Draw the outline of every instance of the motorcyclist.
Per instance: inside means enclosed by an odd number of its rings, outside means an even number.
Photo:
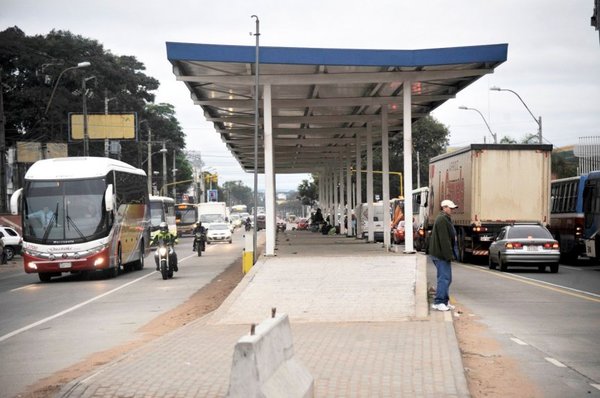
[[[159,226],[159,231],[152,240],[152,244],[154,245],[159,243],[161,239],[168,245],[174,246],[178,241],[177,236],[169,232],[167,222],[161,222]],[[178,271],[177,260],[177,256],[174,249],[172,255],[169,259],[169,262],[174,264],[174,271],[176,272]],[[156,257],[156,270],[159,271],[159,266],[158,257]]]
[[[250,219],[249,215],[245,221],[245,230],[248,231],[251,229],[251,217]]]
[[[193,232],[194,238],[197,232],[203,235],[205,240],[206,234],[206,229],[204,226],[203,227],[201,222],[197,222],[194,227]],[[193,250],[196,250],[196,244],[197,244],[196,239],[195,237],[194,239],[193,246]]]

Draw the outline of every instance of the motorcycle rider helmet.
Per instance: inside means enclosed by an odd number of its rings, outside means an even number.
[[[161,222],[159,226],[159,230],[162,232],[168,232],[168,226],[166,222]]]

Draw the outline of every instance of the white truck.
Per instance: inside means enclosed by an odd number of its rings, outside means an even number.
[[[459,206],[453,212],[452,218],[456,229],[460,261],[464,262],[469,260],[471,256],[488,256],[489,246],[501,227],[516,222],[536,222],[547,226],[550,221],[550,194],[552,145],[484,144],[472,144],[464,148],[432,158],[429,167],[429,209],[426,226],[429,233],[440,210],[440,202],[445,199],[449,199]]]
[[[228,216],[227,207],[225,202],[205,202],[198,204],[198,221],[200,221],[205,228],[209,229],[212,223],[223,223],[228,222]]]

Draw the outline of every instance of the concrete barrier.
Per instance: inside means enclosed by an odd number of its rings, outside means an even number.
[[[260,398],[281,397],[314,397],[314,379],[308,371],[294,356],[293,344],[288,315],[284,314],[268,319],[257,325],[253,335],[246,335],[240,338],[236,344],[234,352],[229,386],[228,397]]]

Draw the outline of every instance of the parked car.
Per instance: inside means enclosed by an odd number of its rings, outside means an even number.
[[[6,260],[9,261],[17,254],[20,254],[22,249],[22,238],[16,230],[10,227],[6,226],[0,226],[0,236],[5,246],[4,250],[6,254]]]
[[[306,218],[300,218],[298,221],[297,225],[297,229],[300,230],[304,230],[308,229],[309,225],[309,220]]]
[[[502,228],[497,236],[492,243],[489,250],[489,269],[495,269],[497,265],[501,271],[506,271],[509,266],[517,265],[522,266],[537,266],[539,271],[544,271],[548,265],[552,273],[558,272],[560,255],[559,244],[553,237],[547,228],[539,224],[514,224]]]
[[[232,234],[228,223],[212,223],[208,229],[207,234],[207,243],[209,244],[213,242],[225,242],[232,243]]]

